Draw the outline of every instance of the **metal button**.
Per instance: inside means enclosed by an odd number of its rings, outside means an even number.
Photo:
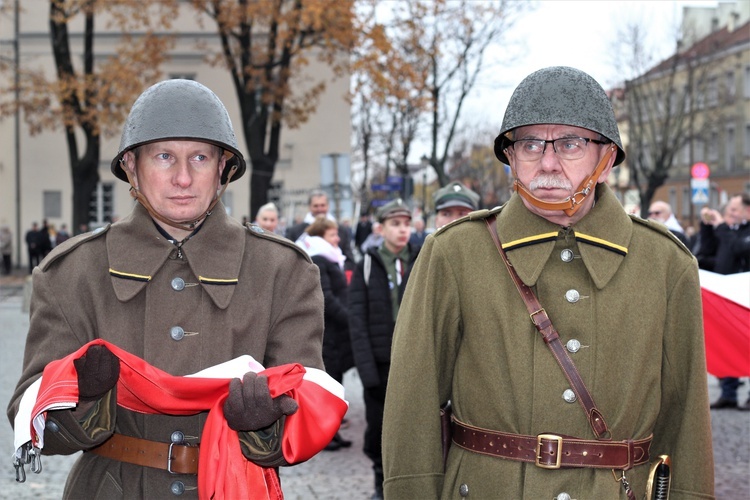
[[[60,431],[60,429],[57,423],[52,421],[46,421],[45,426],[46,430],[48,430],[54,433],[56,433]]]
[[[178,341],[182,339],[185,335],[184,329],[179,326],[174,326],[170,328],[170,335],[173,340]]]
[[[565,249],[561,251],[560,256],[561,260],[564,262],[570,262],[573,260],[574,256],[573,251],[569,249]]]
[[[469,489],[468,485],[464,483],[465,484],[461,484],[459,488],[459,493],[461,497],[467,497],[469,493]]]
[[[183,482],[178,480],[172,482],[170,486],[170,490],[173,495],[178,496],[182,495],[185,491],[185,486]]]
[[[171,282],[171,287],[176,291],[180,291],[184,289],[185,287],[185,281],[181,278],[174,278]]]
[[[561,493],[556,496],[556,500],[571,500],[571,496],[568,493],[564,492],[562,493]]]
[[[175,444],[180,444],[184,443],[185,436],[183,432],[179,431],[175,431],[171,434],[170,438],[171,442]]]
[[[578,291],[574,289],[573,289],[566,291],[565,296],[566,300],[571,303],[575,303],[579,301],[580,297],[580,295]]]
[[[574,403],[577,399],[576,395],[574,391],[570,389],[566,389],[563,393],[562,397],[566,402],[570,403]]]
[[[581,342],[576,339],[571,339],[566,343],[566,347],[569,352],[574,353],[578,352],[581,347]]]
[[[257,233],[261,234],[265,232],[266,231],[262,228],[256,225],[252,225],[251,224],[250,229]]]

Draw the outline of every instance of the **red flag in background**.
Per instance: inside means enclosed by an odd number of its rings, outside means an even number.
[[[750,376],[750,272],[726,275],[722,275],[702,270],[700,274],[707,366],[707,371],[717,377],[739,377]]]

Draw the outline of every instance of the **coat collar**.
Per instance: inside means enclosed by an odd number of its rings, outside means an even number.
[[[526,285],[532,286],[536,283],[554,248],[556,240],[566,238],[576,242],[581,257],[597,288],[601,289],[610,281],[625,258],[632,235],[632,223],[613,193],[606,184],[599,184],[596,191],[597,201],[591,211],[576,224],[568,228],[564,228],[532,213],[524,206],[519,196],[515,194],[498,216],[497,224],[498,234],[509,259]]]
[[[149,214],[140,204],[136,204],[130,215],[119,223],[112,225],[107,238],[107,247],[112,285],[119,300],[124,302],[132,299],[152,280],[170,257],[176,255],[176,247],[159,232]],[[224,309],[229,305],[238,280],[245,247],[245,235],[240,225],[228,216],[222,204],[218,203],[210,216],[206,218],[200,230],[182,245],[182,252],[194,275],[198,277],[201,286],[219,308]]]

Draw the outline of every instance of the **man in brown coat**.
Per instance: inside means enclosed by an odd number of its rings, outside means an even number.
[[[384,490],[386,499],[438,498],[587,499],[644,499],[651,468],[664,455],[671,457],[671,499],[713,498],[713,461],[697,262],[663,225],[627,215],[603,180],[624,155],[612,107],[602,87],[587,74],[569,67],[552,67],[531,74],[514,90],[494,150],[499,159],[512,167],[517,191],[503,208],[475,212],[440,229],[425,243],[408,284],[395,329],[383,427]],[[536,295],[542,307],[529,311],[489,232],[493,226],[518,279]],[[450,399],[453,410],[453,439],[444,468],[439,408]],[[581,387],[574,374],[567,378],[556,359],[571,360],[585,387]],[[558,334],[543,320],[547,314]]]
[[[201,84],[186,80],[166,80],[147,89],[133,106],[124,129],[119,153],[112,163],[113,174],[131,184],[138,202],[129,216],[98,231],[77,236],[57,247],[34,273],[30,323],[21,377],[7,411],[12,423],[24,393],[39,378],[48,362],[63,358],[94,339],[104,339],[171,375],[186,376],[248,353],[267,368],[289,363],[322,369],[323,300],[316,266],[291,242],[255,226],[244,227],[228,216],[219,199],[228,183],[242,176],[246,167],[225,108],[216,95]],[[44,454],[68,454],[83,450],[68,479],[65,490],[66,498],[136,498],[197,497],[197,451],[207,412],[186,416],[141,414],[114,404],[120,365],[110,350],[97,344],[75,363],[80,399],[77,409],[49,411],[44,432]],[[268,468],[287,464],[279,447],[286,417],[296,412],[299,405],[287,395],[271,398],[266,377],[250,373],[232,381],[223,411],[229,427],[239,432],[240,446],[245,457]]]

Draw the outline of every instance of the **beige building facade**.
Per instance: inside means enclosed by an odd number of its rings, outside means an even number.
[[[44,220],[59,229],[65,223],[72,235],[72,187],[67,148],[63,130],[48,131],[32,136],[21,115],[18,130],[13,116],[0,121],[0,225],[7,224],[15,236],[13,263],[25,265],[27,258],[23,236],[33,223]],[[289,224],[306,214],[308,191],[321,187],[321,166],[335,156],[339,164],[347,164],[350,153],[350,106],[346,100],[350,79],[345,75],[336,79],[328,67],[311,57],[304,76],[309,81],[326,81],[316,112],[298,129],[283,128],[280,153],[273,180],[275,201]],[[223,198],[228,212],[239,220],[250,215],[250,163],[241,125],[237,98],[228,70],[207,64],[206,53],[220,48],[213,20],[206,18],[200,24],[189,5],[182,5],[180,15],[173,25],[179,30],[164,34],[176,35],[169,59],[162,67],[162,78],[191,78],[211,88],[226,105],[233,123],[239,146],[248,161],[248,172],[240,179],[231,183]],[[21,68],[43,69],[51,77],[55,71],[49,36],[49,2],[45,0],[26,0],[22,3],[16,39],[12,18],[0,18],[0,57],[12,60],[17,42]],[[130,212],[133,202],[127,184],[115,178],[110,169],[110,161],[118,153],[119,136],[103,138],[99,171],[100,181],[90,212],[90,230],[114,219]],[[106,31],[106,20],[97,18],[96,52],[97,58],[110,57],[119,38],[117,31]],[[82,28],[73,24],[70,29],[71,49],[75,55],[82,52]],[[350,216],[352,208],[342,199],[341,216]],[[5,101],[13,96],[1,96]]]
[[[707,205],[713,208],[720,208],[732,195],[750,191],[750,2],[721,4],[714,10],[685,8],[686,26],[697,26],[701,29],[687,31],[704,35],[696,39],[686,34],[684,40],[693,42],[684,44],[676,68],[673,72],[674,56],[653,68],[645,75],[629,84],[636,86],[652,86],[644,92],[654,93],[654,89],[682,89],[671,96],[673,106],[689,86],[694,89],[690,99],[692,112],[686,114],[690,129],[682,137],[692,137],[676,150],[668,178],[655,193],[653,199],[667,201],[683,227],[698,227],[700,207]],[[621,96],[619,91],[615,100],[620,129],[625,131],[623,139],[626,149],[635,144],[629,127],[634,121],[623,101],[628,101],[628,90]],[[622,200],[626,207],[637,213],[639,201],[638,193],[627,190],[632,178],[625,167],[614,183],[622,194]],[[691,184],[691,167],[698,163],[705,163],[710,171],[706,196],[695,192],[696,184]],[[659,95],[656,107],[645,112],[645,120],[663,120],[667,100]],[[645,157],[649,158],[653,145],[646,140],[640,146]]]

